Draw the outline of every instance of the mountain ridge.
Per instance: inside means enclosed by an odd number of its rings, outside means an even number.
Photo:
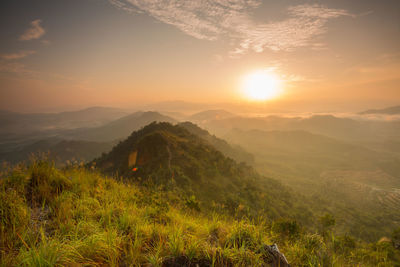
[[[398,106],[393,106],[381,109],[371,109],[360,112],[359,114],[363,115],[376,114],[380,114],[393,115],[400,114],[400,105],[396,105]]]

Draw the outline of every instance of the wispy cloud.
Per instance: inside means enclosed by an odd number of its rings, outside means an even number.
[[[184,1],[176,0],[108,0],[119,8],[129,12],[143,12],[160,21],[174,26],[185,33],[198,39],[213,40],[226,37],[235,43],[235,48],[230,54],[234,56],[250,51],[261,52],[267,49],[278,51],[289,51],[298,47],[310,45],[313,38],[326,32],[326,22],[337,17],[350,15],[346,10],[329,8],[315,4],[309,4],[292,6],[287,9],[287,18],[279,21],[264,23],[256,23],[252,17],[252,12],[261,5],[262,0],[188,0]]]
[[[31,22],[31,27],[26,30],[19,38],[19,40],[25,41],[37,39],[41,38],[46,32],[45,30],[41,25],[41,21],[42,20],[38,19]]]
[[[26,76],[31,76],[36,74],[37,72],[34,71],[28,68],[27,67],[25,64],[18,62],[9,62],[3,61],[5,62],[0,62],[0,73],[12,73],[17,75]]]
[[[15,53],[4,54],[0,55],[0,58],[7,60],[14,60],[24,58],[28,56],[36,53],[36,51],[30,50],[26,51],[22,51]]]

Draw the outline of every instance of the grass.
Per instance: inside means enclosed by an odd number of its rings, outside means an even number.
[[[196,199],[191,199],[188,207],[188,199],[181,199],[171,191],[161,191],[128,182],[119,181],[79,166],[59,170],[51,162],[35,160],[28,167],[18,166],[4,174],[0,181],[0,266],[169,266],[174,264],[208,266],[265,266],[268,259],[264,247],[275,242],[293,266],[395,266],[399,264],[400,254],[389,242],[367,243],[355,240],[349,236],[335,236],[331,234],[306,233],[292,220],[272,222],[263,217],[254,222],[245,218],[235,218],[198,208]]]

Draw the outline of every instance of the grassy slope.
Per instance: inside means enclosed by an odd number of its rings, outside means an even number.
[[[234,265],[249,266],[265,266],[266,256],[263,249],[264,245],[276,242],[293,266],[395,266],[395,261],[399,262],[399,253],[395,251],[389,242],[369,244],[356,242],[350,237],[343,236],[337,237],[332,234],[330,220],[323,220],[325,227],[321,230],[321,234],[304,233],[295,222],[289,221],[271,222],[261,217],[257,220],[250,221],[245,218],[218,215],[209,210],[198,211],[198,202],[194,199],[182,199],[172,191],[166,191],[150,186],[142,186],[116,180],[101,175],[94,171],[75,166],[62,170],[47,162],[35,161],[29,167],[19,166],[2,173],[3,177],[0,181],[0,260],[2,266],[20,265],[25,266],[83,265],[98,266],[137,266],[141,265],[154,266],[190,263],[202,266],[230,266]]]

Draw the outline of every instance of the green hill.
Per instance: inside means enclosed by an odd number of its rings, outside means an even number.
[[[167,123],[153,123],[135,132],[124,141],[119,143],[111,152],[93,161],[89,166],[93,165],[109,175],[117,175],[133,181],[141,181],[158,185],[162,185],[171,190],[175,190],[188,197],[194,195],[208,208],[213,207],[219,212],[224,212],[234,215],[240,205],[243,214],[255,218],[262,214],[272,218],[289,217],[296,218],[306,224],[312,224],[311,211],[305,205],[303,200],[292,191],[275,180],[261,176],[251,167],[243,163],[238,164],[232,159],[227,157],[206,140],[192,133],[185,128],[190,124],[174,125]],[[196,129],[192,124],[189,128]]]

